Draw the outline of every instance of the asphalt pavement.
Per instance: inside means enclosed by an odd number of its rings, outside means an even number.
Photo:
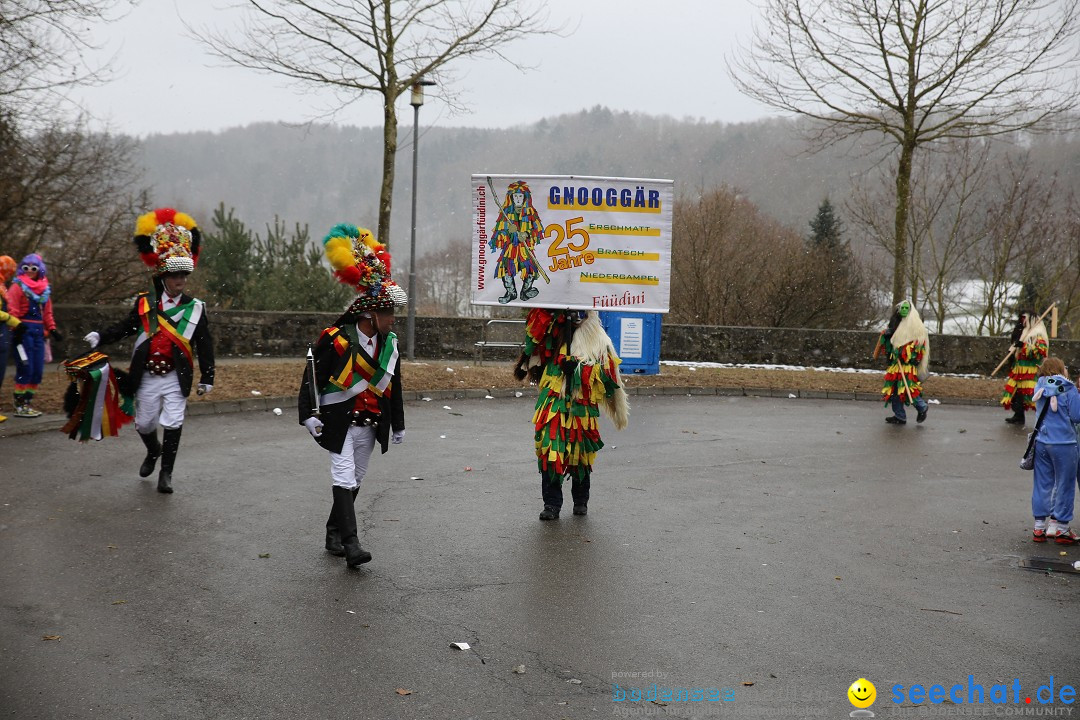
[[[847,686],[862,677],[877,685],[876,716],[1045,710],[1068,716],[1063,687],[1080,685],[1080,575],[1024,568],[1080,559],[1080,549],[1030,542],[1030,474],[1016,467],[1026,439],[996,408],[932,405],[927,423],[889,426],[879,403],[779,397],[633,396],[631,427],[618,433],[605,420],[589,515],[542,524],[527,393],[521,398],[409,401],[405,443],[374,459],[356,503],[363,545],[375,559],[354,572],[321,548],[330,499],[328,458],[296,421],[294,408],[197,415],[186,423],[170,496],[136,475],[143,447],[129,426],[118,437],[79,445],[55,430],[0,438],[0,718],[401,718],[848,717]],[[911,688],[964,685],[944,704],[913,703]],[[1007,704],[990,705],[992,687],[1008,685]],[[1038,687],[1053,684],[1056,703],[1043,706]]]

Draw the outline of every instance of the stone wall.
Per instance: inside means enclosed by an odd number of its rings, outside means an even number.
[[[660,356],[664,360],[755,363],[867,368],[883,368],[883,363],[870,358],[877,336],[876,332],[681,325],[663,325]],[[219,356],[243,356],[300,357],[322,328],[335,321],[337,313],[303,313],[211,310],[211,321],[216,350]],[[485,319],[416,317],[417,358],[467,360],[476,358],[475,344],[482,336]],[[938,372],[989,374],[1008,350],[1007,338],[931,335],[931,371]],[[122,320],[130,308],[119,307],[58,305],[53,310],[66,342],[55,347],[57,357],[77,354],[87,347],[80,340],[88,332]],[[1052,351],[1073,368],[1080,363],[1080,341],[1052,340]],[[515,356],[514,349],[486,350],[484,360],[503,361]],[[401,315],[394,330],[404,339],[406,321]],[[117,355],[130,353],[130,341],[114,349]]]

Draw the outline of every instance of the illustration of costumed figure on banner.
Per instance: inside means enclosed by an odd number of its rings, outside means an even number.
[[[542,269],[535,254],[535,248],[544,236],[544,226],[533,204],[531,193],[527,182],[517,181],[509,185],[500,211],[500,215],[489,241],[489,249],[493,252],[500,252],[496,265],[495,277],[502,280],[506,293],[497,300],[501,303],[509,303],[519,297],[514,279],[521,275],[521,288],[520,297],[524,302],[534,298],[540,293],[534,284]]]
[[[146,448],[146,454],[139,469],[139,476],[144,478],[152,475],[159,456],[161,461],[157,489],[161,493],[173,494],[172,477],[185,419],[187,401],[194,382],[194,363],[198,362],[200,374],[197,389],[200,396],[213,390],[215,370],[213,346],[205,303],[184,292],[188,278],[196,267],[202,244],[201,232],[191,216],[170,208],[159,208],[137,218],[133,243],[152,276],[151,290],[137,295],[132,311],[125,319],[100,332],[92,331],[84,337],[93,349],[135,335],[136,339],[128,373],[122,387],[125,393],[135,395],[135,426]],[[160,442],[156,431],[160,425],[163,429]]]
[[[1006,410],[1011,410],[1013,414],[1006,418],[1006,422],[1023,426],[1025,422],[1025,411],[1035,407],[1033,396],[1037,381],[1037,372],[1042,360],[1048,356],[1049,346],[1049,337],[1045,324],[1037,317],[1028,312],[1021,312],[1012,333],[1011,344],[1015,349],[1012,356],[1013,361],[1000,403]]]
[[[41,412],[33,408],[33,399],[41,383],[48,352],[47,343],[50,336],[56,333],[56,325],[53,315],[50,284],[47,278],[47,267],[40,254],[32,253],[25,256],[19,264],[18,273],[7,293],[9,312],[27,326],[20,343],[26,357],[16,351],[16,371],[14,393],[15,417],[32,418],[40,416]]]
[[[928,332],[917,310],[906,300],[897,305],[892,315],[888,328],[881,332],[874,353],[876,359],[883,351],[887,354],[889,365],[885,374],[882,395],[886,405],[891,406],[894,415],[886,418],[887,423],[902,425],[906,423],[906,405],[914,405],[917,411],[917,422],[922,423],[927,417],[928,405],[922,394],[922,380],[927,376],[930,350]]]
[[[527,316],[525,348],[513,371],[518,381],[529,377],[540,386],[533,418],[535,433],[534,439],[544,506],[539,518],[544,521],[558,519],[563,500],[563,482],[570,479],[575,515],[587,515],[590,496],[592,467],[597,453],[603,446],[599,430],[599,415],[602,409],[618,430],[625,428],[629,418],[629,404],[619,370],[620,360],[595,311],[580,311],[533,308]]]
[[[407,294],[391,279],[389,252],[365,229],[344,223],[333,228],[323,241],[325,253],[337,280],[357,290],[358,296],[332,326],[324,329],[310,351],[298,397],[299,422],[329,454],[333,504],[326,524],[325,549],[332,555],[345,557],[347,568],[354,568],[373,559],[359,542],[354,503],[367,470],[376,441],[384,454],[390,442],[403,443],[405,431],[399,349],[396,335],[392,331],[395,308],[407,305]]]

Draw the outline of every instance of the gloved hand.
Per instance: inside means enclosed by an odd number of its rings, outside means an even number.
[[[404,439],[405,431],[403,430],[393,431],[391,442],[394,444],[402,444]]]
[[[324,425],[322,421],[318,418],[313,416],[305,420],[303,424],[308,430],[311,435],[316,438],[320,436]]]
[[[53,328],[48,334],[48,338],[49,336],[57,342],[62,343],[64,339],[63,335],[57,328]]]
[[[13,340],[15,344],[21,344],[21,340],[26,331],[26,324],[21,322],[13,328],[12,327],[11,333]]]
[[[579,364],[579,360],[577,358],[567,356],[560,364],[560,369],[564,375],[571,375],[575,370]]]
[[[211,384],[199,383],[197,387],[197,394],[201,396],[202,395],[208,394],[212,391],[213,387]]]
[[[89,344],[91,349],[95,349],[100,343],[100,335],[97,331],[92,331],[82,338]]]

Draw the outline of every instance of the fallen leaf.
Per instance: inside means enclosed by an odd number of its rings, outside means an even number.
[[[581,680],[576,678],[572,678],[566,681],[569,682],[567,683],[578,685],[582,684]]]
[[[124,600],[117,600],[110,603],[113,605],[119,605],[124,604],[127,602]]]
[[[271,553],[259,553],[259,558],[265,559],[271,557]]]
[[[386,522],[397,522],[400,520],[398,519],[385,519],[384,517],[383,521]]]
[[[742,684],[744,686],[753,686],[755,683],[752,681],[743,681]]]
[[[404,696],[411,695],[413,691],[406,689],[402,688],[398,688],[394,691],[400,696]]]
[[[513,668],[512,672],[516,674],[523,674],[527,671],[524,663]]]
[[[107,546],[107,549],[116,549],[119,547],[111,544]]]
[[[43,635],[42,638],[43,641],[59,641],[62,636],[60,635]]]
[[[464,469],[465,472],[470,472],[474,469],[470,466],[465,466]]]
[[[835,576],[835,578],[834,579],[839,581],[843,579],[842,578],[841,576]]]

